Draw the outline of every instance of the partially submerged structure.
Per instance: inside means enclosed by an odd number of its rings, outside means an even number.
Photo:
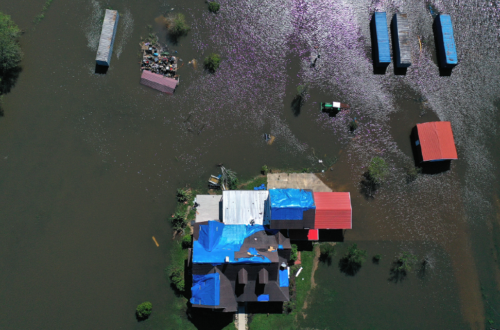
[[[142,84],[168,94],[172,94],[174,93],[178,83],[178,80],[172,79],[174,78],[169,78],[159,74],[156,74],[146,70],[143,70],[141,77],[141,84]]]
[[[458,64],[458,60],[454,35],[452,23],[450,15],[446,14],[440,14],[435,18],[434,23],[434,31],[436,38],[436,48],[438,49],[438,53],[439,61],[441,68],[450,69],[454,67]]]
[[[374,14],[370,24],[371,24],[371,31],[374,48],[374,56],[373,60],[375,65],[383,68],[388,66],[391,62],[390,49],[388,28],[387,21],[386,12],[376,12]]]
[[[399,68],[405,68],[410,67],[412,63],[410,42],[409,29],[409,25],[408,21],[407,14],[394,14],[392,22],[392,33],[394,42],[393,43],[393,47],[395,58],[395,65]]]
[[[106,9],[105,15],[104,19],[97,53],[96,58],[96,64],[103,66],[109,66],[111,61],[113,46],[114,42],[119,18],[119,14],[116,10],[112,10]]]
[[[413,139],[416,147],[420,150],[421,154],[420,162],[431,162],[448,161],[458,159],[456,147],[450,122],[444,121],[439,122],[432,122],[417,124],[414,138]]]
[[[332,102],[330,103],[321,103],[320,107],[320,111],[323,112],[338,112],[342,110],[343,109],[348,109],[350,108],[349,105],[343,103],[337,102]]]

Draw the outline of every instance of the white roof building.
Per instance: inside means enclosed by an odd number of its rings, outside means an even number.
[[[227,191],[223,191],[222,204],[222,208],[223,212],[222,217],[222,221],[226,224],[251,224],[252,219],[254,224],[263,225],[269,224],[270,214],[269,192],[266,190],[253,190],[245,191],[231,190]]]

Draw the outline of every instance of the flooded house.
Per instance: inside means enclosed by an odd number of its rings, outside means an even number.
[[[384,68],[388,66],[391,62],[390,50],[389,35],[388,29],[386,12],[377,12],[373,14],[370,24],[371,33],[372,37],[373,53],[374,56],[373,61],[375,66]]]
[[[393,43],[393,48],[395,59],[395,63],[396,67],[401,68],[408,68],[412,63],[410,41],[410,33],[408,19],[407,14],[394,14],[391,25],[392,29]]]
[[[119,14],[116,10],[112,10],[106,9],[104,18],[102,28],[99,44],[96,57],[96,64],[102,66],[110,66],[114,41],[119,18]]]
[[[417,124],[412,131],[411,140],[416,165],[422,168],[426,173],[438,173],[450,169],[451,161],[458,159],[456,147],[450,122],[444,121],[432,122]]]
[[[147,70],[144,70],[141,75],[141,79],[140,83],[147,86],[162,92],[169,94],[173,94],[179,82],[178,80],[172,78],[166,77],[160,74],[157,74]]]
[[[438,52],[439,63],[441,68],[450,69],[454,67],[458,64],[458,60],[454,35],[453,27],[450,15],[446,14],[440,14],[435,18],[434,23],[434,33],[436,37],[436,48]]]

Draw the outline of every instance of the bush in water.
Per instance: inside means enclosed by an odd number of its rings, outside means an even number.
[[[219,68],[221,59],[220,55],[216,54],[211,54],[210,56],[206,57],[204,61],[204,65],[207,70],[211,72],[214,72]]]
[[[383,158],[379,157],[373,157],[368,167],[368,178],[375,184],[379,185],[384,182],[385,179],[389,173],[389,169],[387,164],[385,160]]]
[[[150,315],[152,312],[152,303],[150,302],[144,302],[140,304],[139,304],[136,309],[136,314],[137,318],[142,319],[147,319]]]
[[[170,35],[174,37],[178,37],[186,35],[189,31],[190,27],[186,24],[184,15],[180,13],[176,14],[172,14],[167,17],[166,21],[167,25],[167,29]]]
[[[216,2],[210,2],[208,7],[209,11],[213,13],[217,13],[218,12],[220,8],[220,4]]]

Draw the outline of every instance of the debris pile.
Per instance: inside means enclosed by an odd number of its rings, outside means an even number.
[[[147,70],[153,73],[159,74],[169,78],[180,79],[176,72],[178,68],[178,58],[175,56],[171,56],[169,52],[165,50],[159,45],[155,43],[147,42],[143,42],[141,45],[142,52],[141,71]]]

